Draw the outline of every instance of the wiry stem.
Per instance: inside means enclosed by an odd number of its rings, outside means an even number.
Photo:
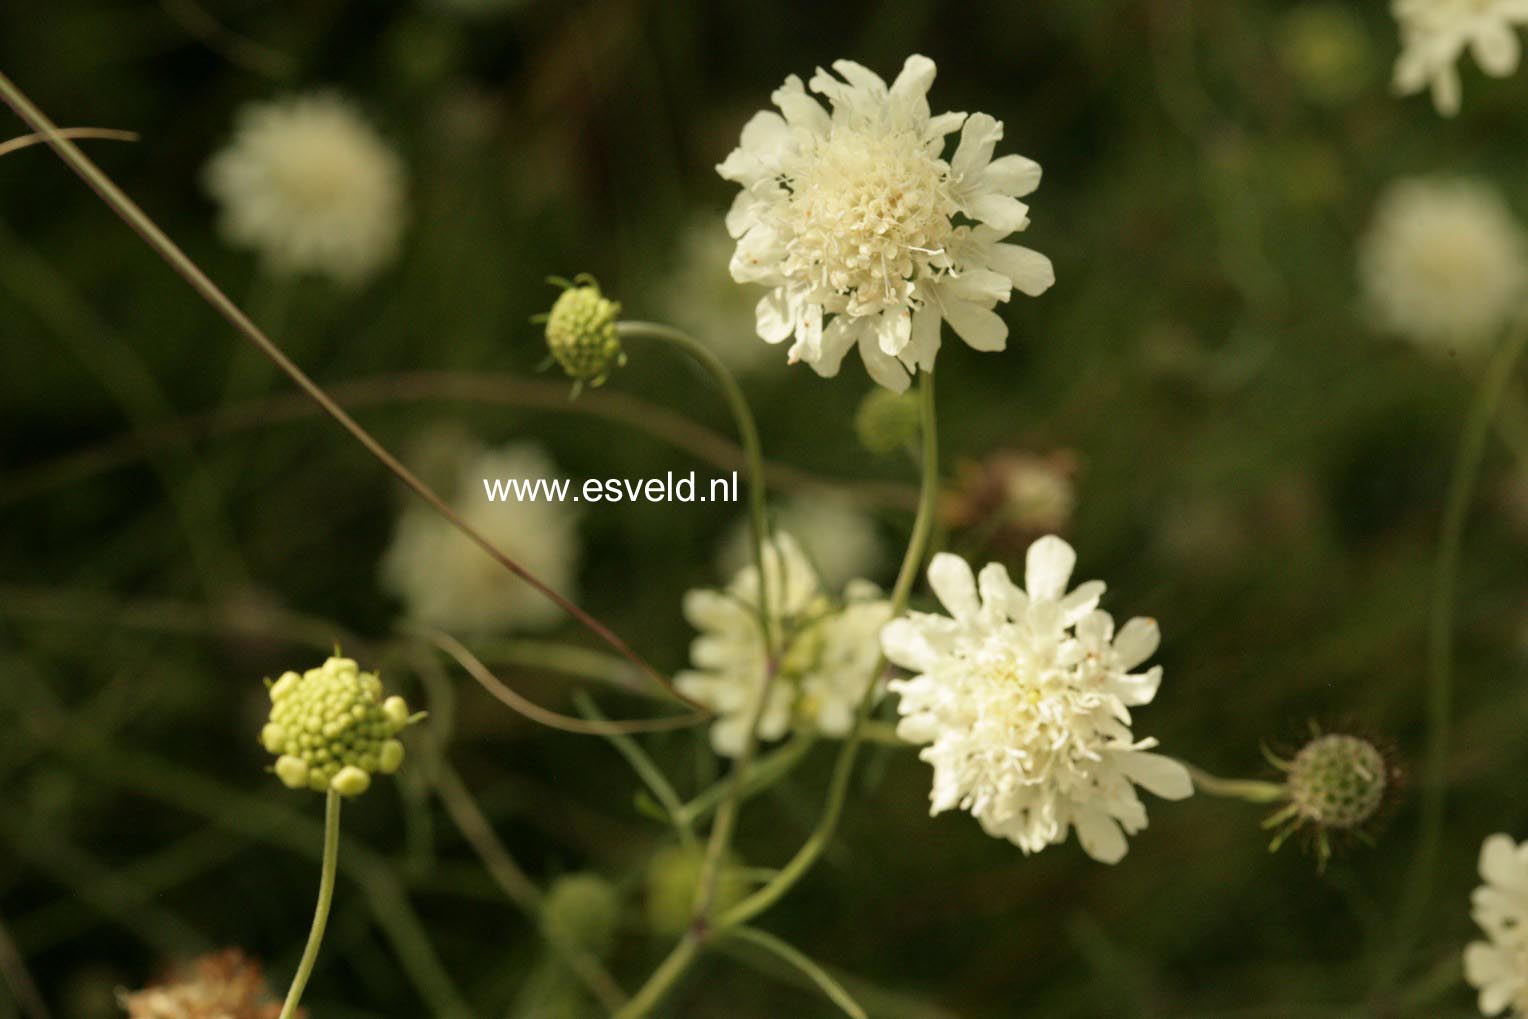
[[[1226,779],[1211,774],[1193,765],[1179,761],[1190,773],[1196,791],[1213,796],[1259,804],[1276,803],[1288,797],[1288,790],[1283,784],[1260,780]]]
[[[622,338],[648,338],[670,343],[685,351],[711,374],[722,390],[735,421],[743,448],[749,486],[749,517],[753,557],[758,574],[758,615],[766,646],[772,655],[778,651],[776,622],[772,617],[765,553],[769,529],[766,514],[766,489],[762,449],[754,417],[743,393],[731,373],[712,350],[682,331],[662,324],[631,321],[618,323],[617,328]]]
[[[331,790],[327,792],[324,843],[321,867],[321,879],[314,919],[304,952],[280,1013],[279,1019],[293,1019],[317,958],[325,930],[332,900],[337,869],[341,803],[341,794]]]
[[[1446,792],[1453,691],[1453,657],[1459,564],[1464,529],[1477,485],[1492,422],[1496,417],[1513,371],[1528,346],[1528,315],[1526,311],[1496,354],[1481,383],[1461,436],[1442,519],[1428,623],[1427,657],[1426,750],[1420,781],[1421,817],[1416,851],[1413,855],[1397,913],[1393,949],[1380,970],[1375,987],[1393,988],[1422,924],[1440,852]]]
[[[880,678],[888,663],[881,655],[859,707],[854,727],[842,746],[830,782],[829,794],[819,825],[776,878],[720,917],[716,926],[723,928],[745,923],[777,902],[817,861],[828,846],[841,815],[859,749],[864,741],[864,729]],[[922,564],[927,544],[935,522],[939,480],[937,424],[932,371],[920,376],[919,386],[922,438],[922,474],[918,514],[890,600],[893,617],[903,613]]]
[[[299,367],[156,225],[151,218],[77,147],[4,74],[0,72],[0,96],[32,130],[43,135],[60,158],[218,313],[267,357],[386,468],[490,556],[597,635],[673,697],[694,707],[700,707],[673,688],[669,681],[616,634],[501,551],[382,446]]]
[[[887,661],[880,657],[870,678],[853,728],[841,748],[830,782],[829,794],[819,824],[795,855],[769,882],[705,927],[693,925],[615,1019],[640,1019],[650,1014],[695,959],[704,938],[720,936],[745,923],[774,904],[807,873],[827,848],[841,815],[865,727]],[[894,617],[905,609],[935,523],[938,489],[938,445],[933,373],[920,375],[919,387],[922,434],[922,473],[918,512],[890,601]]]

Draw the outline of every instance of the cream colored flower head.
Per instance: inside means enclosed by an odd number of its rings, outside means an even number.
[[[826,110],[793,75],[771,97],[780,112],[761,111],[744,126],[740,144],[717,169],[721,176],[742,186],[726,221],[737,246],[730,265],[734,280],[771,288],[755,309],[757,333],[770,344],[792,338],[789,361],[806,361],[822,376],[835,376],[846,353],[857,345],[869,375],[888,389],[906,389],[909,372],[933,367],[944,320],[969,346],[995,352],[1006,345],[1007,327],[993,309],[1016,289],[1034,297],[1055,281],[1049,258],[1003,240],[1028,226],[1028,207],[1019,199],[1037,189],[1041,171],[1037,163],[1016,154],[992,159],[1004,125],[987,114],[931,113],[926,95],[936,73],[933,61],[915,54],[890,86],[857,62],[836,61],[833,75],[818,68],[808,85],[830,104]],[[944,159],[947,136],[960,132],[953,156]]]
[[[232,140],[206,165],[206,186],[220,207],[219,227],[229,244],[255,250],[274,272],[324,274],[343,284],[359,284],[396,256],[405,208],[404,167],[398,155],[348,101],[333,93],[313,93],[253,104],[241,110]]]
[[[765,547],[764,559],[772,624],[783,639],[777,674],[759,720],[758,730],[761,740],[777,740],[799,725],[830,736],[842,736],[851,729],[858,705],[872,683],[879,656],[876,635],[890,617],[890,607],[873,584],[853,580],[837,604],[822,592],[819,577],[793,537],[778,531]],[[711,730],[712,746],[722,756],[737,756],[745,745],[752,709],[765,686],[769,655],[757,613],[760,574],[754,565],[744,566],[725,590],[696,589],[686,595],[683,608],[687,620],[701,632],[691,645],[691,668],[675,676],[675,687],[717,714]]]
[[[1402,48],[1394,68],[1393,85],[1397,94],[1410,95],[1428,89],[1438,112],[1445,116],[1456,116],[1461,106],[1461,85],[1457,63],[1466,48],[1483,71],[1496,78],[1512,75],[1519,65],[1521,46],[1516,27],[1528,22],[1528,0],[1392,0],[1392,13],[1398,22]]]
[[[405,507],[381,566],[383,585],[402,600],[410,618],[455,632],[480,634],[516,630],[544,630],[564,619],[562,610],[494,560],[430,507],[415,500]],[[520,443],[466,457],[460,468],[451,500],[454,510],[505,553],[559,593],[573,598],[579,553],[576,508],[548,497],[542,483],[559,480],[554,463],[539,445]],[[522,490],[528,486],[538,486],[537,498]],[[510,482],[520,482],[522,491],[517,498]],[[488,498],[492,488],[498,487],[500,498]]]
[[[1166,799],[1182,799],[1193,793],[1189,774],[1179,762],[1148,751],[1157,740],[1133,736],[1131,708],[1153,700],[1163,672],[1159,666],[1135,672],[1159,645],[1156,622],[1136,617],[1117,630],[1111,615],[1096,609],[1105,585],[1093,580],[1067,592],[1076,554],[1064,540],[1048,535],[1028,548],[1024,589],[1013,584],[1002,564],[987,564],[977,578],[963,559],[943,552],[929,566],[929,582],[950,616],[911,612],[884,627],[881,644],[889,660],[917,674],[888,684],[900,696],[898,736],[924,746],[919,757],[934,767],[931,814],[954,808],[970,811],[989,834],[1008,839],[1028,854],[1062,842],[1075,826],[1082,849],[1100,862],[1117,863],[1128,849],[1126,837],[1147,827],[1147,814],[1134,788],[1138,785]]]
[[[1466,980],[1479,992],[1479,1010],[1488,1017],[1510,1010],[1514,1017],[1528,1016],[1528,842],[1519,844],[1506,834],[1494,834],[1485,840],[1480,851],[1479,870],[1483,883],[1472,892],[1472,917],[1486,935],[1486,940],[1470,943],[1463,954]]]
[[[1451,353],[1486,346],[1520,306],[1528,279],[1528,249],[1521,227],[1498,193],[1487,184],[1467,179],[1410,178],[1395,183],[1381,196],[1358,254],[1358,271],[1366,304],[1377,325],[1419,345]]]

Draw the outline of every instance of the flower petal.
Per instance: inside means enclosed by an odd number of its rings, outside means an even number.
[[[951,615],[958,620],[967,620],[975,617],[980,609],[975,581],[970,565],[963,559],[951,553],[942,552],[935,555],[929,565],[927,573],[930,587]]]
[[[1048,535],[1037,540],[1029,547],[1026,558],[1026,570],[1025,589],[1033,600],[1055,600],[1061,598],[1075,566],[1076,552],[1066,541],[1055,535]]]

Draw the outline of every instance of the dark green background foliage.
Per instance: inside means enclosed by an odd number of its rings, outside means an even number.
[[[530,316],[551,303],[545,275],[591,271],[635,318],[659,315],[653,298],[696,215],[724,211],[733,191],[712,170],[783,77],[847,56],[891,76],[911,51],[938,62],[934,109],[986,110],[1008,124],[1002,150],[1032,156],[1046,169],[1025,241],[1054,258],[1057,286],[1003,310],[1014,337],[1002,356],[946,343],[939,380],[945,465],[1001,448],[1074,450],[1082,463],[1073,539],[1084,575],[1110,581],[1104,608],[1161,620],[1166,681],[1136,731],[1218,774],[1259,775],[1261,743],[1288,745],[1312,719],[1382,735],[1413,768],[1421,750],[1425,628],[1442,497],[1478,370],[1371,335],[1357,303],[1353,251],[1378,191],[1405,174],[1459,171],[1491,178],[1525,210],[1523,79],[1493,82],[1467,70],[1465,114],[1453,123],[1387,91],[1395,28],[1378,3],[1347,5],[1361,33],[1351,92],[1329,102],[1290,73],[1285,3],[1146,0],[884,5],[523,0],[504,13],[467,19],[440,2],[208,2],[208,11],[281,57],[279,68],[243,67],[189,33],[179,2],[29,1],[0,5],[0,65],[60,123],[135,129],[138,143],[88,142],[97,160],[326,387],[438,372],[533,381],[556,396],[538,406],[441,399],[407,378],[357,410],[388,446],[449,421],[488,441],[534,436],[572,479],[713,469],[665,440],[562,403]],[[59,1016],[111,1015],[103,988],[141,985],[166,959],[233,943],[266,960],[280,984],[300,953],[316,879],[320,800],[281,789],[256,741],[266,675],[316,662],[336,637],[443,722],[394,636],[399,611],[377,585],[377,563],[405,495],[375,462],[293,392],[44,149],[0,158],[0,917]],[[1480,839],[1496,830],[1528,835],[1524,766],[1525,527],[1521,469],[1494,439],[1464,547],[1458,626],[1459,698],[1444,851],[1422,946],[1398,986],[1371,987],[1417,830],[1414,801],[1402,803],[1372,849],[1355,847],[1320,876],[1298,851],[1269,856],[1257,807],[1205,798],[1150,806],[1151,825],[1116,868],[1094,864],[1071,842],[1028,859],[963,815],[926,817],[929,770],[908,751],[872,752],[831,853],[764,924],[844,975],[878,1016],[1143,1017],[1475,1014],[1456,972]],[[280,301],[251,258],[220,243],[198,174],[243,103],[322,84],[349,92],[407,157],[411,214],[402,260],[356,293],[305,280]],[[413,767],[347,811],[347,869],[308,1004],[316,1017],[424,1015],[418,972],[378,919],[408,903],[478,1015],[504,1015],[546,963],[538,937],[489,882]],[[619,881],[628,902],[613,966],[631,987],[669,946],[642,929],[639,871],[666,833],[632,806],[636,781],[606,742],[534,727],[459,678],[450,755],[512,851],[538,880],[592,867]],[[690,632],[677,611],[684,590],[716,582],[713,550],[734,514],[699,505],[586,508],[583,602],[667,671],[683,666]],[[849,425],[869,382],[853,357],[836,381],[784,366],[747,377],[769,458],[829,476],[915,482],[910,462],[861,453]],[[833,1015],[820,999],[719,954],[702,964],[665,1016]],[[745,811],[739,844],[748,864],[778,866],[813,825],[833,750],[823,745],[789,781]],[[724,405],[673,351],[638,346],[609,385],[730,433]],[[698,731],[646,740],[686,794],[705,779]],[[573,681],[506,667],[504,676],[542,703],[569,711]],[[605,710],[629,718],[656,705],[602,691]],[[910,514],[878,508],[888,543],[906,537]],[[557,637],[593,646],[571,623]]]

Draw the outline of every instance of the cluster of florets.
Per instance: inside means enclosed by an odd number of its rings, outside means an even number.
[[[586,275],[580,275],[573,283],[555,280],[565,288],[546,317],[545,334],[551,356],[575,382],[601,385],[614,367],[620,367],[626,360],[615,325],[622,306],[603,295],[597,283]]]
[[[366,791],[374,774],[393,774],[404,759],[404,745],[395,737],[420,716],[412,716],[403,698],[394,695],[383,700],[381,681],[375,673],[362,672],[352,658],[331,657],[321,666],[303,673],[288,671],[270,685],[271,713],[261,733],[261,742],[270,753],[278,755],[273,771],[285,785],[294,789],[307,788],[321,792],[332,790],[346,796],[356,796]]]

